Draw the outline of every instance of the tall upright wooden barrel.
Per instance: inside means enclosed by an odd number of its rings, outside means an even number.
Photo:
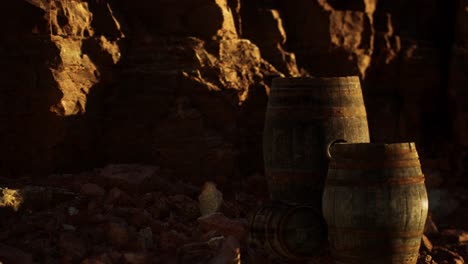
[[[285,261],[299,261],[308,259],[321,254],[326,243],[327,235],[326,225],[322,217],[320,212],[310,206],[302,205],[290,205],[277,202],[262,205],[250,218],[249,223],[249,241],[254,247],[263,251],[278,260]]]
[[[414,143],[404,143],[386,144],[376,143],[348,144],[334,144],[331,150],[332,157],[329,167],[323,198],[323,214],[328,226],[328,233],[330,248],[336,264],[413,264],[417,262],[418,252],[428,210],[428,199],[417,151]]]
[[[330,142],[337,139],[343,139],[349,142],[369,142],[368,126],[365,107],[358,77],[334,77],[330,78],[274,78],[272,85],[267,106],[263,140],[263,149],[265,172],[272,200],[283,201],[291,203],[312,204],[320,208],[324,182],[328,164],[325,153],[326,145]]]

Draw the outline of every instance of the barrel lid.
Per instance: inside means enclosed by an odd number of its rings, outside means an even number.
[[[342,77],[280,77],[274,78],[272,83],[272,87],[279,86],[293,86],[291,87],[298,86],[310,87],[312,88],[316,86],[331,86],[338,85],[336,86],[345,85],[360,85],[360,81],[358,76],[344,76]]]
[[[284,215],[279,227],[280,238],[282,238],[282,243],[285,247],[285,250],[290,251],[289,256],[294,256],[300,259],[316,255],[321,251],[323,244],[327,237],[327,227],[325,221],[319,212],[314,209],[314,207],[303,205],[305,206],[294,206],[288,213]]]

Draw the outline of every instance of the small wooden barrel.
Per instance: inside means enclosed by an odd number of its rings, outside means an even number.
[[[323,214],[328,226],[328,236],[331,251],[336,263],[343,264],[413,264],[417,262],[418,252],[428,210],[428,199],[417,151],[414,143],[381,144],[377,143],[347,144],[334,144],[331,150],[332,159],[330,163],[323,198]]]
[[[325,153],[326,145],[330,142],[340,138],[350,142],[369,142],[368,126],[365,107],[358,77],[336,77],[332,78],[274,78],[269,97],[264,128],[263,143],[263,150],[265,171],[272,200],[301,204],[313,204],[320,210],[324,182],[328,165]]]
[[[252,245],[277,259],[285,261],[296,261],[305,260],[314,256],[321,254],[327,237],[326,225],[321,216],[315,209],[309,206],[294,206],[281,203],[271,203],[265,205],[259,209],[250,217],[249,230],[249,240]]]

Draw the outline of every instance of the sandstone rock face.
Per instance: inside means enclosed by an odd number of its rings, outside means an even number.
[[[442,3],[436,0],[393,1],[391,0],[382,0],[377,2],[377,10],[384,12],[391,13],[393,17],[395,32],[404,38],[409,38],[426,41],[437,42],[443,34],[445,36],[449,31],[454,29],[454,25],[449,21],[454,17],[455,7],[454,5],[456,1]],[[415,10],[418,10],[417,14],[414,14]]]
[[[372,48],[373,35],[372,8],[366,8],[362,11],[346,10],[336,10],[327,2],[323,0],[312,1],[294,0],[287,3],[283,7],[285,15],[287,32],[288,32],[292,49],[298,57],[299,66],[303,67],[313,74],[325,76],[348,75],[358,75],[363,78],[369,65],[373,49]]]
[[[41,9],[45,12],[44,20],[47,20],[48,29],[44,32],[40,32],[36,27],[32,29],[33,33],[42,34],[47,34],[51,44],[55,46],[58,52],[55,65],[51,65],[50,70],[58,88],[62,94],[61,100],[56,104],[51,107],[51,111],[60,116],[67,116],[85,113],[86,108],[87,97],[92,87],[97,84],[100,80],[101,71],[91,57],[93,57],[92,51],[86,51],[87,46],[94,46],[99,47],[100,56],[109,55],[112,59],[111,63],[117,63],[120,59],[120,50],[116,42],[119,38],[124,36],[122,32],[116,39],[107,39],[105,35],[100,34],[95,31],[93,23],[93,11],[87,2],[73,1],[68,0],[64,1],[53,1],[29,0],[29,3]],[[120,25],[112,15],[112,10],[109,5],[105,5],[95,7],[98,9],[103,9],[107,12],[113,26],[111,30],[120,31]]]
[[[210,179],[221,187],[234,178],[252,175],[263,170],[261,143],[265,109],[272,77],[281,76],[332,76],[357,75],[361,77],[373,141],[417,141],[421,155],[431,160],[450,157],[458,161],[443,168],[430,168],[448,175],[455,170],[458,176],[466,173],[465,157],[454,152],[467,153],[468,143],[467,135],[466,86],[467,2],[463,0],[454,3],[447,1],[305,0],[276,1],[219,0],[141,1],[137,4],[123,0],[96,1],[92,0],[18,0],[5,3],[6,13],[0,20],[5,25],[0,46],[0,141],[0,172],[8,174],[35,172],[81,170],[87,167],[102,167],[107,163],[145,163],[173,170],[179,178],[200,183]]]
[[[57,166],[55,155],[62,156],[61,145],[66,139],[69,133],[67,126],[68,121],[64,117],[86,113],[87,100],[91,90],[108,75],[102,67],[115,64],[120,58],[120,52],[115,42],[122,36],[112,39],[100,32],[92,19],[94,10],[106,13],[114,23],[114,30],[118,30],[119,24],[113,17],[109,5],[93,5],[93,10],[87,2],[75,1],[47,1],[31,0],[29,1],[20,1],[10,4],[11,10],[18,10],[22,15],[14,19],[24,20],[16,32],[7,33],[7,41],[3,43],[1,57],[14,59],[15,63],[7,59],[3,68],[8,69],[4,78],[5,104],[1,104],[9,111],[2,119],[6,119],[5,132],[5,145],[13,147],[2,154],[2,159],[6,164],[10,163],[20,171],[24,168],[39,170],[49,170]],[[24,101],[13,104],[7,91],[14,91]],[[99,59],[107,56],[112,57],[110,61]],[[18,166],[22,163],[26,166]],[[7,16],[7,20],[12,18]]]
[[[190,35],[207,39],[216,39],[237,38],[237,32],[234,17],[227,0],[202,0],[192,1],[188,0],[176,1],[156,0],[158,1],[144,1],[138,5],[122,0],[114,0],[113,2],[118,6],[120,10],[124,10],[123,15],[127,20],[130,29],[134,31],[143,29],[137,29],[137,27],[143,27],[151,33],[166,35]]]
[[[272,75],[281,75],[261,57],[259,48],[246,39],[226,39],[207,41],[192,37],[163,37],[153,40],[141,47],[139,42],[128,50],[129,58],[123,62],[121,78],[109,101],[105,134],[110,136],[103,140],[110,159],[114,161],[132,160],[137,161],[142,157],[147,157],[147,162],[158,162],[165,167],[175,168],[179,175],[185,178],[206,178],[215,177],[225,178],[233,175],[237,155],[233,145],[238,136],[236,129],[243,105],[256,96],[252,94],[254,89],[265,89],[260,85],[263,78]]]
[[[262,52],[263,56],[279,70],[289,76],[299,76],[300,74],[296,62],[296,58],[294,53],[286,51],[285,45],[287,41],[287,35],[284,26],[284,20],[279,10],[267,5],[260,5],[259,2],[246,1],[241,5],[244,6],[242,14],[244,27],[243,28],[243,36],[251,40],[258,45]]]

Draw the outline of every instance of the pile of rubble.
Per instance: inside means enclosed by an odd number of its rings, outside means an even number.
[[[10,180],[0,178],[0,184],[6,188],[0,189],[0,262],[5,264],[52,263],[70,263],[93,264],[128,263],[134,264],[147,263],[191,263],[230,264],[249,263],[256,264],[276,263],[264,254],[249,247],[248,238],[248,216],[268,197],[263,177],[255,175],[243,181],[238,187],[239,191],[226,188],[224,194],[212,183],[208,182],[200,187],[176,180],[170,174],[156,167],[128,164],[124,165],[110,165],[104,168],[78,174],[51,175],[45,179],[23,178]],[[468,258],[468,233],[456,230],[444,230],[439,232],[432,221],[428,221],[419,263],[464,263],[464,258]],[[332,263],[330,256],[322,256],[308,263]]]
[[[447,229],[439,231],[429,215],[426,223],[425,232],[422,239],[418,264],[439,264],[443,263],[448,264],[465,264],[464,259],[468,259],[468,232],[452,229]]]

